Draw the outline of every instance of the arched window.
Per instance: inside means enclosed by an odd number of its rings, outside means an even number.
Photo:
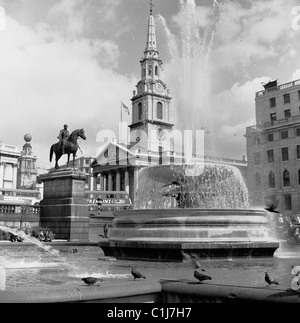
[[[288,170],[285,170],[283,173],[283,186],[285,187],[290,186],[290,175]]]
[[[272,170],[271,172],[270,170],[269,177],[269,187],[271,188],[275,188],[275,175]]]
[[[259,173],[256,173],[255,178],[255,183],[258,188],[261,187],[261,177]]]
[[[158,66],[155,66],[155,75],[158,76]]]
[[[157,105],[157,119],[163,119],[163,106],[161,102],[158,102]]]
[[[143,106],[141,102],[138,104],[138,120],[141,120],[143,117]]]

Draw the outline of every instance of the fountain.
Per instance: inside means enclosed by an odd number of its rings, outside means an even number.
[[[261,257],[272,257],[279,244],[277,240],[272,237],[270,224],[267,211],[249,209],[247,191],[241,175],[238,169],[231,166],[212,164],[203,165],[172,165],[154,166],[143,169],[140,174],[138,190],[134,210],[120,211],[114,213],[116,217],[113,221],[108,242],[99,242],[99,246],[103,249],[106,255],[112,255],[120,259],[147,259],[163,261],[183,261],[182,252],[195,253],[204,258]],[[195,172],[196,176],[191,176],[191,170]],[[172,207],[176,202],[178,207]],[[189,176],[185,176],[188,170]]]

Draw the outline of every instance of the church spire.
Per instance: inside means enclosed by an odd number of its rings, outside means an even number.
[[[150,14],[148,22],[148,30],[147,41],[146,52],[149,51],[157,51],[156,38],[155,21],[153,15],[153,0],[150,0]]]

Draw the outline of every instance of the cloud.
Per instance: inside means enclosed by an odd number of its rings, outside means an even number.
[[[126,99],[134,86],[134,82],[130,79],[117,73],[108,67],[117,65],[119,56],[118,47],[114,42],[97,40],[96,43],[84,38],[67,40],[57,31],[52,31],[46,24],[34,30],[19,24],[10,17],[7,17],[7,30],[0,33],[1,50],[0,55],[0,82],[2,89],[0,93],[1,114],[5,116],[5,123],[1,123],[0,136],[4,143],[22,145],[22,138],[25,133],[31,133],[33,138],[32,142],[33,150],[37,154],[40,163],[47,164],[50,146],[57,141],[57,136],[64,123],[68,123],[70,131],[81,127],[85,129],[88,140],[82,143],[82,148],[85,153],[93,156],[96,152],[98,145],[96,141],[97,132],[105,128],[117,131],[117,122],[120,112],[120,101]],[[12,127],[18,130],[12,132]],[[35,147],[39,148],[35,151]]]
[[[236,1],[226,2],[222,7],[222,12],[216,28],[217,42],[213,55],[215,61],[219,67],[231,68],[243,60],[247,63],[252,60],[262,60],[281,55],[286,49],[284,44],[289,45],[291,41],[295,42],[295,33],[291,31],[291,22],[293,18],[291,14],[292,8],[296,5],[296,1],[272,0],[267,1],[248,1],[242,4]]]

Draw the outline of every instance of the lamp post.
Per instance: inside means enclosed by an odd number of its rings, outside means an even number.
[[[100,216],[100,211],[102,203],[102,199],[99,197],[97,198],[98,212],[98,216]]]

